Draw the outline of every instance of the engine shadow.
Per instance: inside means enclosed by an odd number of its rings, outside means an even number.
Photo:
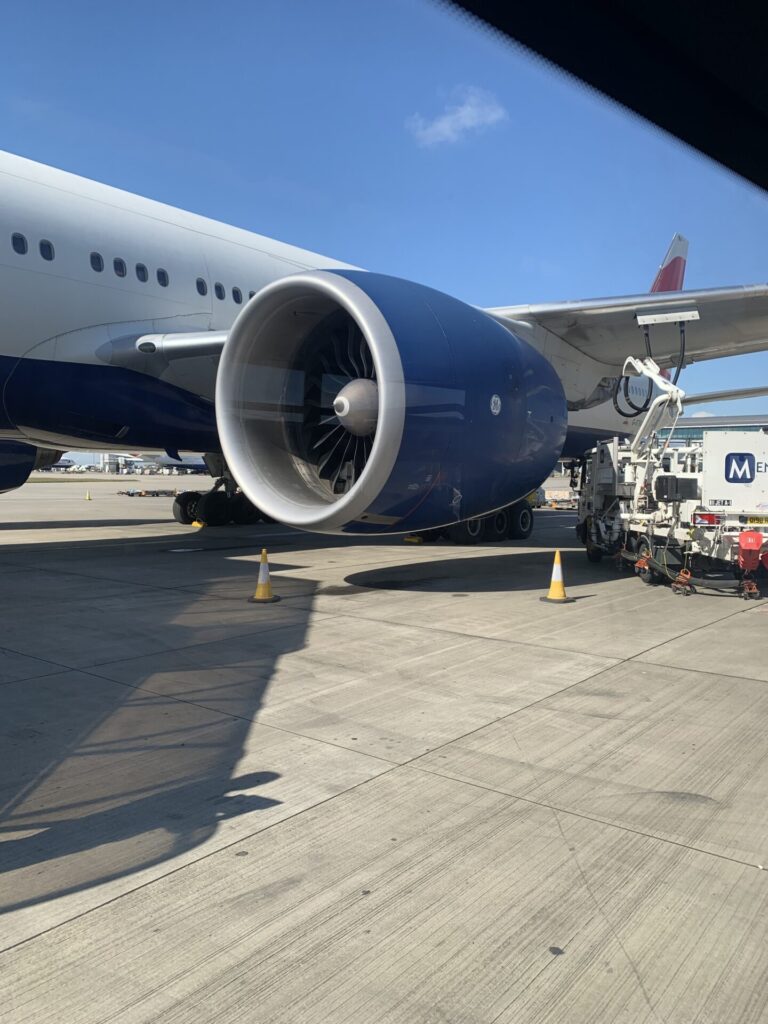
[[[483,593],[540,590],[545,593],[549,585],[554,553],[550,550],[513,552],[493,555],[464,556],[424,562],[417,562],[354,573],[345,577],[346,593],[372,589],[396,591],[419,591],[439,593]],[[565,584],[580,585],[621,579],[622,575],[609,565],[594,565],[587,562],[582,551],[566,552],[562,555]],[[333,591],[340,594],[343,590],[338,587]]]

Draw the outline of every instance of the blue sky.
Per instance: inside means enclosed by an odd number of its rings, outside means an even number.
[[[633,293],[647,289],[673,232],[680,231],[692,242],[686,284],[697,288],[768,280],[768,200],[765,195],[535,59],[430,0],[236,0],[116,4],[29,2],[3,11],[4,60],[0,65],[0,147],[102,181],[373,269],[422,281],[477,304],[492,305]],[[768,378],[768,354],[692,366],[680,381],[690,392],[754,384]],[[768,412],[768,398],[729,406],[733,412]]]

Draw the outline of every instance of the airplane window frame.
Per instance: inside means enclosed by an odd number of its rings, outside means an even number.
[[[92,270],[98,273],[102,273],[105,268],[105,263],[102,254],[96,251],[92,251],[89,256],[90,265]]]
[[[233,301],[237,304],[242,304],[243,299],[242,290],[236,286],[232,288],[232,297]]]
[[[203,297],[207,295],[208,291],[208,286],[206,281],[204,278],[198,277],[196,280],[196,288],[199,295]]]
[[[215,282],[214,287],[214,293],[217,299],[221,301],[225,300],[226,294],[226,290],[221,282]]]
[[[19,255],[24,255],[28,254],[29,248],[26,236],[19,232],[13,232],[11,235],[11,242],[13,251]],[[17,245],[17,240],[20,240],[23,247],[18,249]]]
[[[39,242],[39,250],[41,258],[48,262],[52,262],[55,258],[55,248],[52,242],[48,239],[43,238]]]
[[[141,263],[137,263],[135,266],[135,271],[137,279],[142,283],[147,283],[149,278],[149,273],[147,268],[145,264]]]
[[[127,275],[127,265],[125,260],[119,257],[115,257],[113,260],[113,269],[116,276],[120,278],[125,278]]]
[[[158,284],[162,287],[168,287],[170,279],[167,271],[163,268],[158,268],[156,272],[156,276]]]

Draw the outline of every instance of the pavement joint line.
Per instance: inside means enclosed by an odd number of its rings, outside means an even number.
[[[247,834],[239,837],[214,850],[210,850],[186,864],[179,865],[156,877],[141,883],[100,903],[72,915],[72,916],[8,946],[0,947],[0,953],[6,953],[25,945],[74,922],[170,877],[190,866],[197,864],[244,842],[251,840],[257,836],[350,793],[372,782],[382,778],[400,769],[401,765],[393,764],[390,768],[368,779],[364,779],[347,788],[313,803]]]
[[[137,685],[118,680],[111,679],[98,673],[86,670],[86,674],[102,680],[120,685],[132,690],[147,693],[180,703],[196,707],[214,714],[235,720],[248,722],[254,725],[339,749],[377,760],[394,767],[400,766],[400,762],[396,762],[372,753],[314,736],[262,721],[255,717],[236,714],[230,711],[226,711],[192,700],[152,689],[141,684]]]
[[[326,611],[318,614],[349,617],[359,622],[372,622],[401,627],[405,626],[453,636],[461,636],[504,644],[526,646],[595,658],[610,659],[617,663],[621,663],[633,660],[668,643],[681,639],[695,632],[747,612],[760,610],[755,606],[750,606],[744,606],[684,632],[665,639],[626,658],[616,655],[593,654],[585,651],[575,651],[571,648],[557,646],[551,642],[511,639],[484,635],[422,623],[414,625],[379,617],[368,617],[354,614],[349,611],[330,612]],[[294,600],[306,599],[306,595],[296,595]]]
[[[252,636],[258,636],[262,633],[252,631],[213,640],[202,641],[198,643],[189,643],[181,647],[147,652],[123,658],[100,662],[85,666],[64,665],[35,655],[30,655],[9,646],[4,649],[25,658],[42,661],[66,672],[73,672],[88,673],[94,668],[152,657],[157,657],[219,643],[242,640]],[[296,628],[297,623],[285,623],[281,625],[276,624],[273,628],[267,631],[271,634],[282,629]],[[330,617],[327,613],[313,612],[313,621]],[[59,672],[34,675],[28,679],[46,678]]]
[[[139,660],[143,658],[154,658],[191,649],[195,649],[215,644],[223,644],[233,641],[243,640],[250,637],[260,637],[265,632],[271,634],[286,629],[295,629],[302,623],[276,623],[272,628],[265,631],[261,630],[255,630],[218,639],[208,640],[197,643],[189,643],[184,646],[134,655],[102,662],[97,662],[84,668],[72,668],[73,671],[85,671],[110,665]],[[327,613],[312,611],[312,621],[320,622],[332,616]],[[292,652],[279,652],[276,657]],[[267,656],[274,655],[274,652],[268,652]],[[305,619],[304,624],[310,621]]]
[[[685,842],[647,832],[580,812],[502,790],[459,776],[450,775],[428,767],[408,763],[408,767],[430,775],[461,783],[551,811],[555,814],[562,814],[598,824],[652,840],[657,842],[674,846],[707,856],[757,870],[765,870],[756,863],[698,847]]]

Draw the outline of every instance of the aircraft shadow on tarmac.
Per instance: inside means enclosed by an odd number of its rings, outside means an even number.
[[[297,757],[291,753],[278,765],[254,725],[281,656],[303,649],[317,583],[296,574],[282,580],[286,601],[258,610],[244,600],[255,586],[255,561],[225,554],[256,554],[264,541],[281,550],[271,567],[301,571],[302,550],[349,544],[348,538],[299,535],[272,541],[263,529],[231,528],[130,539],[105,544],[98,537],[44,545],[13,544],[0,562],[0,828],[0,912],[42,904],[144,871],[192,850],[226,827],[242,838],[259,830],[262,813],[282,804],[288,814],[292,809],[284,779]],[[458,556],[356,573],[346,579],[350,594],[370,587],[463,592],[541,588],[548,582],[552,548],[532,552],[530,541],[522,551],[510,545],[497,554],[464,551]],[[611,570],[567,555],[565,580],[610,575]],[[376,539],[371,544],[393,544],[392,539]]]
[[[238,831],[238,837],[258,831],[261,812],[284,803],[280,780],[286,768],[275,769],[261,733],[250,735],[279,657],[304,647],[311,601],[290,602],[255,610],[245,599],[255,587],[255,562],[223,557],[214,546],[194,555],[173,555],[174,538],[162,548],[129,541],[108,551],[89,541],[14,550],[14,566],[0,578],[0,792],[0,913],[40,904],[139,872],[184,853],[211,838],[231,818],[251,816]],[[310,597],[315,583],[294,578],[294,585]],[[34,593],[43,588],[46,599],[35,604]]]

